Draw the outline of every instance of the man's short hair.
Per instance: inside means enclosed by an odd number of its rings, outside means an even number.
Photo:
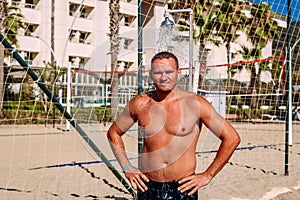
[[[179,69],[179,64],[178,59],[174,54],[169,52],[163,51],[164,52],[160,52],[155,55],[154,56],[151,61],[151,65],[153,64],[155,60],[167,59],[172,58],[175,60],[176,68],[177,69]]]

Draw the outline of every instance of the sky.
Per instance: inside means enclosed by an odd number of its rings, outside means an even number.
[[[282,15],[287,15],[288,7],[288,0],[250,0],[250,1],[258,3],[265,2],[272,6],[273,11],[277,13],[284,14]],[[291,4],[291,21],[299,21],[300,19],[300,0],[290,0]]]

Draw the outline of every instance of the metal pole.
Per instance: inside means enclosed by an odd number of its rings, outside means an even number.
[[[142,33],[143,35],[143,30],[142,7],[142,0],[138,0],[138,93],[139,95],[143,93],[143,87],[142,89],[143,83],[142,76],[143,58],[143,41]],[[138,126],[138,168],[141,169],[141,163],[140,158],[142,153],[143,141],[143,137],[142,130],[140,126]],[[138,199],[138,197],[135,198]]]
[[[55,40],[54,42],[55,34],[55,0],[52,0],[51,5],[51,48],[52,50],[55,49]],[[51,59],[51,66],[53,70],[54,68],[53,92],[55,96],[56,94],[56,89],[57,71],[57,62],[54,56],[54,54],[52,54]],[[56,112],[55,106],[53,106],[53,121],[52,119],[53,124],[53,128],[55,128]],[[53,64],[53,60],[55,60],[54,62]]]
[[[59,101],[51,92],[39,78],[35,73],[28,65],[24,60],[19,54],[10,44],[4,37],[0,32],[0,40],[4,46],[13,56],[24,69],[30,75],[33,80],[47,96],[57,108],[71,124],[92,149],[112,172],[135,199],[136,193],[122,176],[114,167],[93,141],[89,137],[80,126],[65,109],[59,102]]]
[[[67,95],[66,102],[67,112],[70,113],[71,113],[71,64],[69,61],[67,71]],[[70,123],[67,119],[66,126],[66,130],[69,131],[70,129]]]
[[[291,130],[292,126],[291,121],[292,123],[292,91],[291,72],[291,46],[290,48],[291,40],[290,36],[291,30],[290,31],[291,13],[291,0],[288,0],[288,7],[287,26],[287,71],[288,71],[287,75],[286,94],[287,103],[286,112],[286,117],[285,122],[286,120],[285,145],[285,173],[284,173],[287,177],[289,174],[288,168],[289,166],[289,143]]]
[[[291,58],[292,60],[291,52],[292,50],[290,44],[289,46],[289,50],[288,57],[289,61],[288,65],[288,83],[289,87],[288,98],[288,134],[289,132],[288,138],[288,142],[289,146],[292,146],[292,120],[293,122],[292,113],[293,112],[292,109],[293,105],[292,100],[292,63]]]
[[[176,13],[185,12],[189,12],[189,91],[193,91],[193,10],[190,8],[186,9],[180,9],[170,10],[166,10],[167,13]]]
[[[189,20],[189,27],[190,25],[189,32],[189,74],[190,72],[189,81],[189,91],[191,91],[195,92],[195,91],[193,87],[193,13],[192,9],[190,9],[189,18],[190,22]],[[197,93],[197,88],[196,91]]]
[[[143,90],[142,85],[142,72],[143,62],[142,58],[143,52],[143,43],[142,38],[143,40],[142,33],[143,35],[142,28],[143,24],[142,15],[142,0],[139,0],[138,3],[138,94],[142,94]],[[140,126],[138,128],[138,157],[139,157],[138,161],[138,165],[139,169],[141,167],[140,158],[142,151],[143,142],[142,133]]]
[[[103,88],[104,94],[104,107],[103,116],[104,122],[104,126],[106,126],[106,117],[107,101],[107,88],[106,83],[107,85],[106,81],[107,83],[107,65],[105,65],[105,69],[104,84],[104,90]]]

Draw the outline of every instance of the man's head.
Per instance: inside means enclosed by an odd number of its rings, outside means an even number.
[[[151,61],[151,68],[150,75],[152,79],[157,90],[164,92],[168,92],[174,89],[175,88],[177,83],[179,70],[179,66],[177,57],[173,54],[168,52],[160,52],[153,57]]]
[[[165,52],[160,52],[153,56],[152,60],[151,61],[151,67],[152,69],[152,65],[155,60],[167,59],[171,58],[174,59],[176,66],[177,70],[179,69],[179,65],[178,58],[173,54],[169,52],[163,51]]]

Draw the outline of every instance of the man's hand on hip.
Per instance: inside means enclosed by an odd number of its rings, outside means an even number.
[[[149,182],[149,180],[140,170],[133,166],[131,166],[125,173],[126,178],[128,179],[133,189],[138,190],[138,189],[143,192],[148,189],[144,182],[144,181]]]

